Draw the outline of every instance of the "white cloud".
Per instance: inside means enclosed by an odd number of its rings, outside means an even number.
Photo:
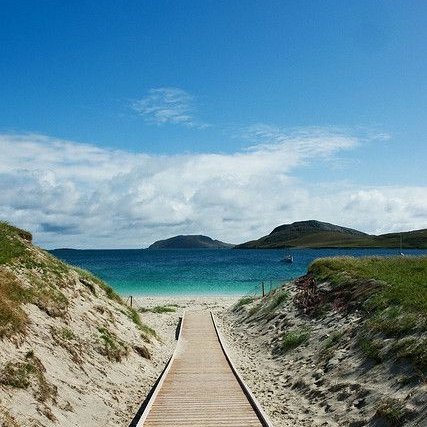
[[[194,97],[187,92],[178,88],[158,88],[150,90],[148,95],[132,103],[132,108],[146,120],[147,122],[160,125],[170,123],[183,125],[192,128],[206,128],[208,125],[199,121],[195,118]]]
[[[271,231],[278,224],[313,218],[353,227],[369,232],[384,232],[426,227],[427,192],[425,187],[369,187],[338,183],[325,185],[320,183],[308,185],[299,181],[295,175],[295,168],[312,162],[327,161],[339,152],[353,148],[360,143],[358,139],[343,132],[318,129],[286,134],[278,129],[259,126],[248,130],[247,134],[255,143],[251,149],[230,154],[149,155],[107,149],[30,134],[0,136],[0,217],[34,232],[37,243],[49,247],[143,247],[155,240],[177,234],[202,233],[227,241],[239,242],[258,237]]]

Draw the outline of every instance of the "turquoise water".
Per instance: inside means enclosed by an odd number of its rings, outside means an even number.
[[[280,261],[284,254],[283,250],[226,250],[59,250],[51,251],[54,255],[70,264],[89,270],[108,283],[122,296],[134,295],[242,295],[260,292],[262,280],[267,289],[306,273],[308,264],[315,258],[329,256],[338,256],[397,255],[397,250],[369,249],[306,249],[292,250],[294,264],[287,264]],[[406,255],[416,255],[427,254],[427,250],[405,250]]]

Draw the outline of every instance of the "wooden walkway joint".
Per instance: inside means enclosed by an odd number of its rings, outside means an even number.
[[[138,422],[136,427],[165,426],[191,426],[216,427],[220,426],[239,427],[263,426],[268,427],[272,425],[252,394],[237,372],[228,356],[220,335],[217,329],[213,315],[205,311],[187,311],[183,318],[178,343],[174,353],[151,396]]]

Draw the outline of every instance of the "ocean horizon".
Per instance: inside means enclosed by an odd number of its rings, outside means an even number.
[[[124,297],[159,296],[236,296],[261,294],[261,282],[267,291],[300,276],[305,274],[310,263],[316,258],[336,256],[395,256],[399,254],[398,249],[343,249],[290,249],[295,261],[291,264],[280,262],[284,255],[284,250],[189,249],[148,250],[144,249],[114,249],[92,250],[57,249],[48,251],[62,260],[72,265],[88,270],[112,286],[115,291]],[[427,255],[427,250],[419,249],[406,249],[404,255]]]

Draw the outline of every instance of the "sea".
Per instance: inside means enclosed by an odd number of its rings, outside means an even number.
[[[337,256],[399,256],[399,251],[395,249],[292,249],[293,263],[289,264],[281,262],[282,257],[290,253],[282,250],[255,250],[211,249],[149,250],[145,249],[131,250],[81,250],[57,249],[50,252],[67,263],[88,270],[112,286],[116,292],[124,297],[133,296],[236,296],[261,294],[262,286],[267,291],[306,273],[308,266],[315,258]],[[427,255],[427,250],[405,250],[405,255]]]

